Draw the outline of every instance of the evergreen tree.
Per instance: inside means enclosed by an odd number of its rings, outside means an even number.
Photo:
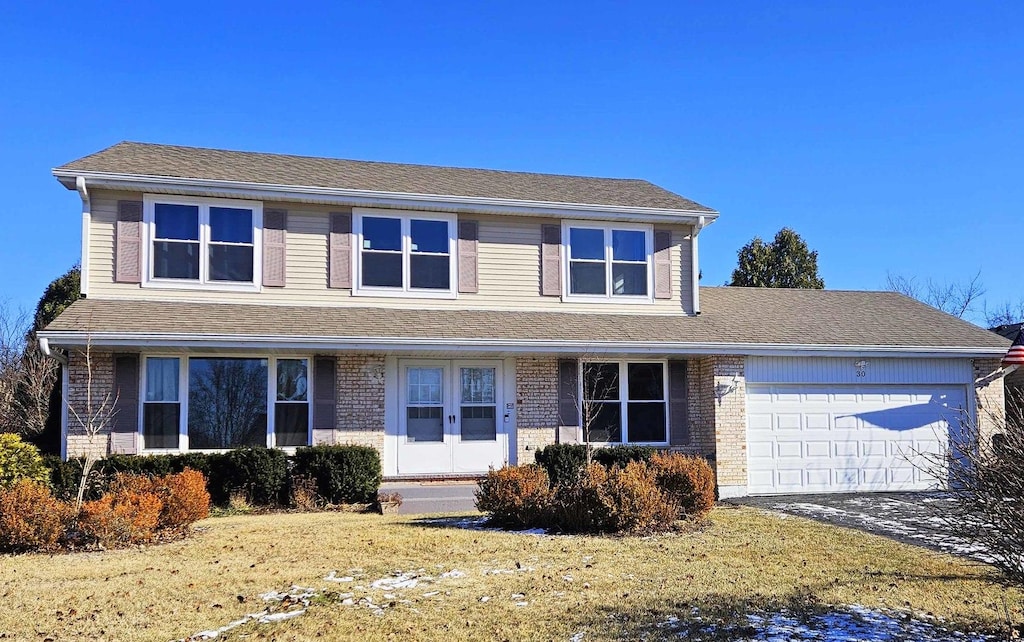
[[[806,243],[796,232],[789,228],[783,228],[776,235],[773,241],[766,244],[758,236],[738,251],[738,266],[732,274],[731,286],[788,288],[823,289],[825,284],[818,274],[817,261],[817,252],[809,249]]]

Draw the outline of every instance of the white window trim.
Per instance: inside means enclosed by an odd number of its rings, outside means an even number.
[[[353,241],[355,247],[352,253],[353,296],[405,297],[412,298],[453,299],[458,298],[458,288],[457,217],[449,214],[408,210],[389,210],[365,208],[353,208]],[[402,246],[402,287],[362,286],[363,216],[382,218],[393,218],[401,220]],[[419,289],[410,287],[411,219],[444,222],[448,224],[449,250],[449,290]]]
[[[143,266],[142,287],[158,289],[180,289],[245,292],[260,292],[262,287],[262,251],[263,203],[259,201],[197,197],[165,196],[157,194],[143,194],[143,237],[141,261]],[[196,280],[153,277],[153,254],[152,247],[155,240],[155,207],[156,203],[163,204],[194,206],[199,208],[200,279]],[[209,207],[226,207],[248,209],[253,211],[253,282],[247,283],[208,280],[210,236],[209,225]]]
[[[153,353],[143,355],[140,363],[138,422],[137,430],[140,454],[170,454],[227,452],[234,449],[190,449],[188,431],[188,362],[190,358],[223,358],[264,359],[268,360],[267,409],[267,425],[266,446],[292,453],[298,446],[277,447],[275,443],[275,406],[277,394],[277,359],[288,360],[305,359],[307,363],[307,402],[308,407],[307,446],[313,445],[313,422],[314,356],[305,354],[274,356],[216,352],[212,353],[184,354],[180,353]],[[177,448],[146,448],[144,434],[147,363],[148,358],[176,358],[179,362],[179,439]]]
[[[578,397],[581,401],[579,411],[581,439],[583,443],[587,443],[584,432],[583,420],[584,386],[584,364],[589,363],[614,363],[618,365],[619,371],[619,397],[617,401],[620,405],[621,441],[615,442],[600,442],[596,441],[588,442],[593,446],[603,447],[626,446],[653,446],[660,447],[669,445],[670,421],[669,415],[668,400],[669,373],[667,360],[635,359],[601,359],[579,360],[577,377],[578,383]],[[645,363],[658,364],[662,365],[663,379],[663,398],[660,403],[665,405],[665,440],[654,442],[631,442],[628,438],[628,404],[632,402],[628,398],[628,364],[643,364]],[[645,401],[633,399],[632,403],[658,403],[653,400]],[[616,400],[603,400],[613,404]]]
[[[562,243],[560,248],[562,269],[562,299],[566,301],[592,303],[652,304],[655,302],[653,290],[653,240],[654,230],[653,225],[629,223],[606,224],[589,221],[562,220]],[[603,230],[605,242],[605,295],[581,294],[571,294],[571,243],[570,228],[581,228]],[[611,236],[612,230],[640,231],[644,232],[645,240],[647,295],[612,295],[612,251]]]

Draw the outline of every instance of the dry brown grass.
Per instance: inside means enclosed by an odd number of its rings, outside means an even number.
[[[297,585],[373,596],[375,602],[396,602],[379,616],[366,607],[341,605],[334,599],[317,600],[307,614],[284,623],[245,626],[235,631],[259,639],[420,639],[424,640],[563,639],[584,631],[586,640],[657,636],[653,625],[671,615],[686,617],[694,606],[709,614],[763,607],[850,604],[931,612],[962,626],[998,627],[1004,621],[1004,600],[1020,621],[1022,593],[999,584],[988,568],[885,539],[795,518],[783,518],[746,508],[719,508],[711,513],[709,526],[694,532],[639,539],[603,537],[552,537],[477,531],[420,523],[416,518],[338,513],[250,515],[215,518],[199,523],[204,530],[190,540],[140,549],[56,556],[34,555],[0,557],[0,638],[44,640],[169,640],[219,626],[264,606],[258,594]],[[368,583],[391,572],[417,569],[433,575],[456,568],[467,575],[399,591],[370,590]],[[323,581],[330,571],[357,577],[351,585]],[[490,569],[512,573],[483,574]]]

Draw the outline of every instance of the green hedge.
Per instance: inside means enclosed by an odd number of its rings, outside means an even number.
[[[574,479],[586,463],[586,446],[579,444],[554,444],[535,451],[535,462],[546,470],[552,486]],[[622,468],[631,461],[647,462],[657,450],[657,448],[640,446],[614,446],[593,448],[592,460],[608,468],[615,466]]]
[[[307,448],[298,448],[293,459],[294,463],[293,474],[310,477],[315,480],[318,494],[332,504],[348,503],[369,503],[376,499],[382,476],[379,453],[373,448],[364,446],[318,446]]]
[[[181,472],[186,468],[197,470],[207,478],[207,489],[214,505],[227,506],[233,495],[241,495],[254,506],[287,507],[291,502],[291,480],[294,475],[307,475],[317,480],[317,493],[332,503],[360,503],[374,501],[381,481],[380,457],[375,449],[361,446],[315,446],[298,449],[295,455],[289,456],[282,450],[262,448],[243,448],[220,453],[196,453],[160,455],[111,455],[97,462],[85,499],[96,499],[104,493],[117,473],[129,473],[155,476]],[[62,461],[56,457],[47,457],[45,461],[50,471],[50,480],[55,496],[67,500],[76,497],[83,464],[81,459]]]

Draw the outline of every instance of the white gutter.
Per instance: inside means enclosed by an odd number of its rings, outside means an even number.
[[[438,207],[503,214],[526,214],[564,218],[580,217],[665,222],[694,222],[700,217],[717,218],[718,212],[664,208],[636,207],[462,196],[377,191],[246,182],[241,181],[171,177],[53,169],[53,175],[64,182],[74,179],[76,183],[88,179],[91,187],[133,191],[145,191],[161,186],[176,193],[216,193],[238,198],[285,201],[333,203],[348,205],[434,209]]]
[[[693,308],[693,314],[700,315],[699,284],[700,276],[698,252],[698,236],[702,229],[708,224],[704,216],[699,216],[695,225],[693,226],[691,234],[691,269]]]
[[[64,346],[81,346],[89,340],[93,346],[175,348],[191,349],[214,348],[276,350],[346,350],[404,352],[444,351],[461,352],[554,353],[558,354],[587,353],[680,354],[690,355],[833,356],[882,355],[892,357],[981,358],[1005,354],[1005,348],[796,344],[653,342],[643,341],[597,342],[572,342],[553,340],[522,340],[397,337],[333,337],[266,335],[202,335],[179,333],[138,333],[92,332],[88,337],[82,332],[51,331],[44,334],[49,341]]]
[[[86,184],[86,178],[82,176],[77,176],[75,182],[76,188],[82,200],[82,242],[80,272],[80,293],[82,297],[87,297],[88,293],[90,256],[89,255],[89,247],[91,216],[91,203]]]
[[[37,336],[39,348],[43,355],[55,359],[63,365],[67,365],[68,361],[66,357],[57,352],[52,351],[49,343],[49,339],[46,337]]]

